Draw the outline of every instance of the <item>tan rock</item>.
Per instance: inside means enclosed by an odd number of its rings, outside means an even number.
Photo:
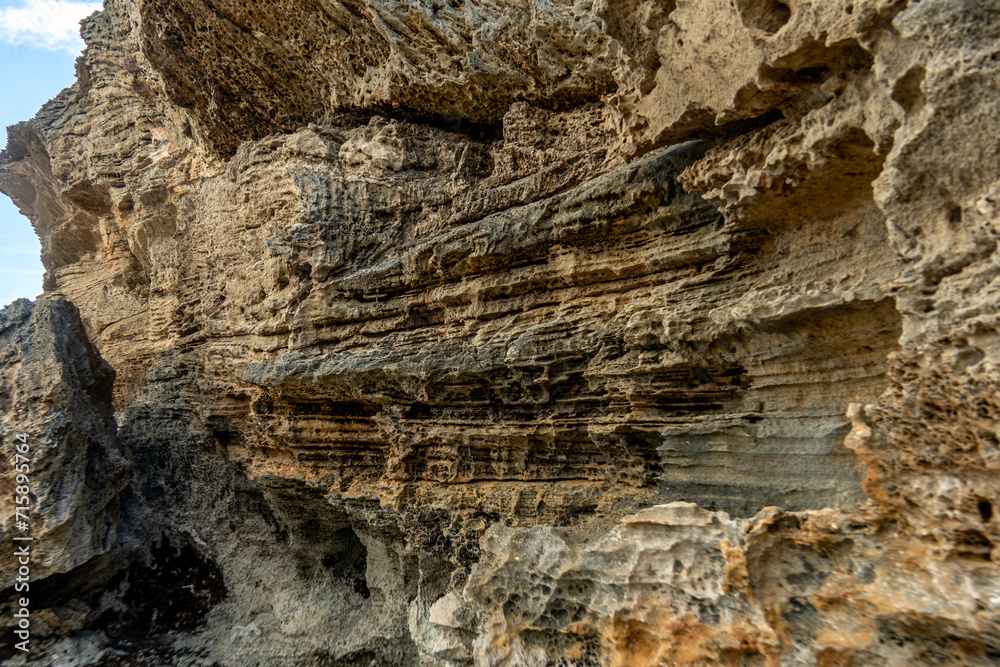
[[[114,526],[136,549],[113,560],[122,577],[45,609],[44,659],[221,665],[322,664],[426,665],[993,664],[1000,653],[998,491],[998,306],[1000,15],[995,4],[965,0],[718,0],[229,2],[112,0],[87,22],[79,80],[30,121],[13,127],[0,164],[0,186],[32,220],[43,243],[47,296],[72,299],[93,345],[116,371],[117,445],[134,466]],[[63,514],[76,527],[47,580],[81,582],[105,562],[89,528],[112,500],[70,493]],[[16,396],[8,412],[35,409],[28,395]],[[11,343],[7,370],[31,349]],[[55,375],[31,391],[56,395]]]

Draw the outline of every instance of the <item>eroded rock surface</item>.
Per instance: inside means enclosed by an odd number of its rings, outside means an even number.
[[[131,543],[123,502],[127,502],[128,462],[117,447],[111,401],[114,373],[87,338],[76,308],[64,300],[39,299],[35,304],[20,299],[0,312],[0,415],[4,467],[0,481],[4,498],[0,518],[0,536],[6,546],[0,564],[0,586],[4,591],[2,628],[9,639],[19,619],[12,618],[20,598],[39,601],[37,580],[62,581],[78,588],[97,590],[109,581],[105,573],[120,552],[137,546]],[[62,628],[80,629],[88,608],[70,596],[48,600],[47,609],[34,617],[34,635],[43,638]],[[14,655],[13,641],[6,641],[0,652],[5,658]],[[74,575],[90,567],[91,582]]]
[[[131,464],[115,479],[124,515],[108,519],[134,546],[114,557],[108,583],[80,599],[77,624],[55,624],[42,649],[53,664],[72,664],[371,665],[993,664],[1000,658],[998,484],[1000,457],[998,234],[1000,230],[1000,7],[971,0],[642,0],[583,2],[258,2],[111,0],[85,23],[78,82],[10,133],[0,165],[0,186],[32,220],[43,243],[47,294],[75,302],[89,338],[114,370],[115,450]],[[69,549],[73,568],[94,567],[102,553],[82,543]]]
[[[34,304],[21,299],[2,311],[0,331],[4,371],[0,393],[2,398],[4,459],[11,464],[2,484],[10,502],[4,504],[3,524],[5,542],[20,533],[36,536],[48,548],[36,556],[36,567],[46,573],[65,572],[108,550],[115,543],[118,496],[124,485],[127,463],[114,444],[115,425],[112,419],[111,393],[114,373],[87,338],[75,307],[65,301],[43,299]],[[13,499],[17,485],[30,488],[34,503],[21,509],[30,517],[31,533],[17,530]],[[18,484],[15,465],[27,463],[29,484]],[[11,554],[5,554],[3,588],[14,584],[8,577]],[[41,505],[47,508],[44,513],[32,511]]]

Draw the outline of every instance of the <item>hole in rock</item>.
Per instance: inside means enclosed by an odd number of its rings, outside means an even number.
[[[992,544],[991,540],[984,534],[977,530],[966,530],[959,533],[956,538],[956,545],[955,550],[958,555],[968,558],[982,560],[989,560]]]
[[[774,34],[789,22],[792,13],[789,6],[779,0],[736,0],[741,20],[747,27],[765,32],[770,34]]]
[[[983,522],[988,522],[992,519],[993,513],[992,504],[987,500],[979,500],[977,503],[977,509]]]
[[[366,573],[367,567],[367,550],[354,531],[349,528],[340,529],[330,540],[330,545],[337,549],[325,555],[321,560],[323,567],[327,569],[332,576],[344,582],[357,593],[367,600],[372,595],[367,585]]]
[[[190,632],[200,627],[210,609],[227,597],[227,593],[222,574],[218,567],[189,544],[176,547],[165,540],[153,549],[149,565],[135,564],[113,581],[107,590],[121,590],[120,599],[98,618],[96,626],[101,629],[114,641],[140,641],[149,636],[170,632]]]
[[[911,68],[896,82],[891,94],[892,99],[902,106],[906,112],[911,113],[922,105],[925,99],[922,86],[925,76],[925,68],[919,65]]]

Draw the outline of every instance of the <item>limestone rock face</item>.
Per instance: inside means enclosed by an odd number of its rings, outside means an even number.
[[[87,338],[76,308],[66,301],[39,299],[35,304],[20,299],[0,312],[0,413],[3,459],[0,481],[3,496],[0,533],[5,548],[0,565],[0,585],[6,592],[2,625],[6,636],[12,636],[14,599],[26,598],[38,601],[39,580],[53,582],[96,563],[107,563],[129,545],[123,504],[129,464],[116,445],[111,396],[114,373]],[[44,636],[60,625],[79,630],[87,608],[81,604],[66,604],[64,599],[35,618],[34,634]],[[94,588],[106,582],[98,569],[93,575]],[[11,641],[2,647],[4,657],[11,656]]]
[[[76,307],[65,301],[42,299],[34,304],[21,299],[0,312],[0,349],[4,371],[0,383],[5,468],[2,475],[4,495],[2,526],[5,544],[14,536],[34,537],[40,544],[32,545],[34,568],[38,575],[66,572],[113,547],[117,534],[119,495],[126,483],[128,464],[116,447],[111,395],[114,372],[86,337]],[[2,587],[13,586],[14,559],[10,551],[3,556]],[[14,502],[14,495],[28,495],[32,501],[25,506]],[[15,493],[18,486],[28,487],[30,493]],[[27,476],[27,483],[18,483],[18,472]],[[20,508],[25,519],[18,519],[14,508]],[[19,520],[29,525],[27,529],[15,526]]]
[[[45,357],[53,368],[103,356],[115,371],[111,396],[79,404],[106,416],[78,422],[97,442],[81,460],[114,481],[100,495],[53,492],[46,520],[74,517],[50,570],[53,594],[39,606],[57,616],[74,599],[74,622],[53,623],[37,651],[52,664],[317,665],[993,665],[1000,657],[1000,481],[1000,143],[1000,6],[974,0],[310,1],[109,0],[85,22],[78,81],[28,121],[12,127],[0,164],[0,186],[31,219],[43,243],[47,296],[76,303],[82,323],[77,353]],[[64,384],[54,375],[3,394],[5,430]],[[4,344],[4,384],[37,348],[22,338]],[[55,458],[80,455],[70,438],[52,441]],[[33,418],[40,433],[59,420],[45,411]],[[22,303],[3,317],[29,318]]]

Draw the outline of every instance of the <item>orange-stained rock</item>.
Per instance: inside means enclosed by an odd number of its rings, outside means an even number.
[[[0,186],[31,219],[42,241],[46,295],[72,300],[93,345],[114,369],[115,445],[132,466],[118,480],[113,528],[128,548],[103,551],[76,533],[62,567],[47,570],[40,659],[78,664],[301,665],[990,665],[1000,659],[1000,481],[1000,142],[1000,7],[976,0],[412,0],[291,1],[107,0],[104,11],[86,20],[78,81],[31,120],[12,127],[0,164]],[[95,507],[53,491],[85,528]],[[10,415],[33,399],[16,396]]]

